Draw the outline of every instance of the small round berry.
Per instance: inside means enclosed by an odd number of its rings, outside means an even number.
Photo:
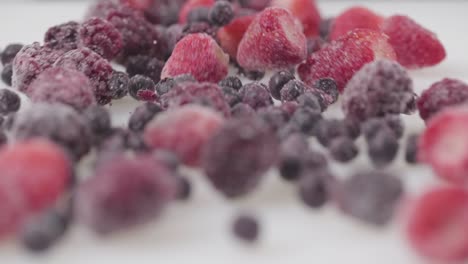
[[[352,160],[357,157],[359,151],[357,146],[356,145],[353,140],[347,137],[342,137],[334,139],[333,139],[331,143],[330,142],[329,150],[331,155],[336,161],[344,163],[350,162]]]
[[[17,112],[20,108],[21,102],[21,100],[17,93],[11,91],[7,89],[0,89],[0,114],[5,115],[9,114],[13,112]]]
[[[12,84],[13,68],[13,67],[11,63],[7,63],[3,68],[1,74],[1,78],[3,82],[9,86],[13,85]]]
[[[100,106],[92,106],[88,108],[83,112],[83,115],[87,122],[93,134],[97,135],[101,135],[109,133],[111,130],[111,118],[109,113],[104,107]]]
[[[217,1],[211,8],[210,12],[209,13],[209,19],[212,24],[218,26],[223,26],[229,24],[234,17],[234,13],[233,9],[231,5],[228,1]]]
[[[254,81],[258,81],[262,79],[265,75],[265,72],[263,71],[254,70],[250,71],[242,69],[240,73],[240,74],[244,75],[247,79]]]
[[[128,94],[129,77],[126,73],[117,71],[114,71],[110,79],[108,84],[110,92],[112,99],[116,99],[114,100],[120,99],[124,97]]]
[[[16,55],[23,47],[23,45],[21,44],[9,44],[3,51],[0,55],[0,58],[1,62],[4,66],[12,62]]]
[[[339,95],[339,91],[336,83],[333,79],[329,78],[324,78],[317,81],[314,86],[317,89],[323,92],[324,96],[326,99],[328,105],[334,104],[338,99]]]
[[[191,23],[202,22],[209,23],[209,17],[210,9],[207,7],[201,6],[203,7],[198,7],[193,9],[188,13],[187,18],[187,23]]]
[[[243,103],[237,103],[231,110],[231,115],[234,119],[235,118],[252,117],[255,116],[256,113],[254,109],[247,104]]]
[[[372,138],[367,139],[368,149],[368,154],[371,160],[376,167],[384,167],[390,164],[395,158],[397,154],[399,148],[399,144],[398,140],[392,131],[388,129],[382,129],[375,134]]]
[[[259,233],[259,224],[256,218],[253,217],[248,215],[239,215],[235,220],[232,227],[232,230],[235,236],[240,239],[246,242],[254,242],[258,239]]]
[[[263,119],[270,127],[275,132],[281,129],[288,121],[288,116],[280,107],[276,106],[268,106],[270,107],[266,107],[259,109],[257,113],[259,118]]]
[[[137,56],[133,56],[128,59],[126,63],[126,70],[129,76],[132,77],[136,75],[143,75],[152,79],[155,83],[159,82],[162,70],[164,66],[164,62],[156,58],[144,55],[139,55]]]
[[[279,160],[278,165],[280,174],[282,178],[289,181],[299,179],[302,172],[305,167],[305,158],[309,152],[309,144],[306,137],[303,134],[298,133],[290,135],[281,142],[279,154]]]
[[[268,106],[273,105],[273,101],[265,85],[261,83],[253,82],[255,83],[250,83],[245,85],[240,89],[239,93],[242,99],[242,102],[247,104],[253,108],[253,109],[257,110],[263,107],[267,107]]]
[[[303,94],[307,87],[304,83],[298,80],[291,80],[283,86],[280,93],[281,97],[281,101],[285,102],[286,101],[292,101],[296,100],[299,96]]]
[[[239,94],[236,90],[230,87],[226,86],[220,88],[222,89],[224,95],[225,101],[232,107],[241,102],[242,100],[242,99]]]
[[[134,99],[138,100],[142,100],[141,99],[138,93],[145,90],[151,91],[155,91],[155,85],[151,78],[141,75],[137,75],[130,78],[128,89],[129,93]]]
[[[79,23],[72,21],[65,23],[50,28],[46,33],[44,39],[45,46],[57,50],[61,50],[66,52],[72,50],[76,49],[78,46],[79,35],[78,32],[79,27]]]
[[[414,134],[409,136],[406,143],[405,160],[410,164],[414,164],[418,162],[417,155],[418,157],[418,146],[419,136],[418,134]]]
[[[332,177],[330,173],[326,170],[306,170],[302,172],[301,178],[299,184],[299,195],[304,204],[311,208],[317,209],[323,207],[328,200],[329,196],[329,191],[327,185],[328,178]]]
[[[229,76],[219,82],[219,86],[222,87],[229,87],[237,91],[240,90],[243,85],[241,80],[238,77],[234,76]]]
[[[321,112],[325,109],[320,96],[315,93],[309,92],[305,92],[297,98],[297,102],[299,107],[304,108],[308,108],[311,110]]]
[[[288,71],[279,71],[274,74],[271,78],[269,82],[269,89],[271,94],[274,99],[280,100],[281,98],[281,90],[285,84],[289,82],[290,81],[295,79],[294,75],[292,74]]]
[[[146,102],[136,108],[130,117],[129,120],[128,126],[131,131],[138,132],[142,132],[145,128],[149,121],[150,121],[159,113],[163,111],[163,109],[157,104],[149,102]]]
[[[320,112],[309,108],[299,108],[299,109],[295,111],[290,120],[289,123],[295,126],[299,129],[299,131],[307,135],[313,135],[315,132],[315,128],[320,122],[321,119],[322,121],[322,116]]]
[[[325,147],[328,147],[334,139],[344,137],[349,137],[349,132],[348,128],[343,120],[335,119],[324,119],[319,122],[316,127],[315,131],[315,135],[320,144]]]

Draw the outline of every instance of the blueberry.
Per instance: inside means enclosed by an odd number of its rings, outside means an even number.
[[[413,134],[408,137],[406,145],[405,158],[406,161],[411,164],[414,164],[418,162],[417,157],[418,149],[418,145],[419,135],[417,134]]]
[[[217,1],[212,7],[210,11],[209,12],[209,19],[212,24],[218,26],[223,26],[229,24],[234,17],[235,14],[231,5],[228,1]]]
[[[3,66],[12,63],[12,62],[16,55],[23,47],[23,45],[21,44],[9,44],[3,51],[0,55],[0,59]]]
[[[329,78],[324,78],[317,81],[314,86],[317,89],[323,92],[327,100],[326,100],[328,105],[330,105],[334,103],[338,100],[339,95],[339,91],[336,83],[333,79]]]
[[[127,95],[128,93],[129,78],[127,74],[123,72],[114,71],[109,81],[109,88],[111,96],[114,99],[120,99]]]
[[[156,83],[160,81],[161,72],[164,66],[164,62],[156,58],[150,56],[142,55],[138,55],[129,58],[126,63],[126,70],[129,76],[132,77],[136,75],[142,75],[150,78]]]
[[[279,159],[278,165],[281,177],[287,180],[297,180],[300,176],[305,165],[305,158],[308,154],[309,150],[309,147],[307,139],[303,134],[297,133],[296,134],[292,134],[282,141],[280,146]]]
[[[316,94],[311,92],[305,92],[297,98],[298,106],[304,108],[308,108],[314,111],[322,112],[325,109],[321,101],[321,97]]]
[[[379,167],[383,167],[389,165],[395,158],[397,154],[399,146],[398,140],[395,135],[391,130],[387,129],[382,129],[376,133],[373,137],[367,139],[368,149],[368,154],[371,160],[375,166]]]
[[[219,86],[224,87],[229,87],[237,91],[240,90],[243,85],[241,80],[238,77],[234,76],[229,76],[219,82]]]
[[[17,112],[19,109],[21,104],[21,100],[19,96],[16,93],[6,89],[0,89],[0,114],[5,115],[6,115],[13,112]]]
[[[3,82],[9,86],[13,85],[12,84],[12,77],[13,73],[12,64],[10,63],[4,66],[1,73],[1,78]]]
[[[155,85],[153,81],[148,77],[141,75],[136,75],[131,78],[129,82],[129,87],[128,85],[129,93],[130,95],[137,100],[141,100],[141,98],[139,94],[141,91],[154,91],[155,89]]]
[[[341,137],[347,137],[349,134],[346,124],[341,120],[337,119],[329,119],[327,120],[323,120],[318,123],[315,130],[315,135],[320,144],[327,148],[331,142],[335,139]]]
[[[339,138],[333,139],[329,147],[329,150],[332,157],[337,161],[344,163],[348,162],[354,159],[358,154],[358,149],[356,145],[353,140],[347,137],[341,137]]]
[[[292,80],[290,81],[284,85],[280,92],[281,97],[281,101],[285,102],[286,101],[293,101],[301,95],[302,95],[307,88],[307,86],[302,82],[298,80]]]
[[[233,107],[234,106],[242,101],[242,99],[239,94],[236,90],[232,88],[227,86],[225,86],[221,87],[222,91],[223,91],[224,97],[229,106]]]
[[[327,201],[329,197],[329,191],[327,185],[328,178],[332,177],[328,171],[324,170],[315,170],[311,171],[303,171],[301,179],[299,183],[299,195],[304,204],[311,208],[321,208]]]
[[[104,107],[98,106],[94,106],[87,108],[83,113],[83,115],[87,121],[90,127],[92,132],[96,135],[102,135],[110,132],[111,128],[111,118],[109,113]]]
[[[274,99],[280,100],[281,98],[281,90],[285,84],[289,82],[290,81],[295,79],[294,75],[292,74],[288,71],[279,71],[274,74],[271,78],[269,82],[269,89],[271,94]]]
[[[253,109],[257,110],[263,107],[267,107],[268,106],[273,105],[273,101],[265,85],[261,83],[255,82],[244,85],[240,90],[239,93],[242,99],[242,102],[247,104],[253,108]]]
[[[250,117],[252,117],[256,114],[254,109],[247,104],[243,103],[237,103],[231,110],[231,116],[235,118]]]
[[[313,110],[309,108],[299,108],[293,115],[290,120],[290,122],[298,127],[302,133],[309,135],[313,135],[317,124],[321,122],[318,121],[322,120],[322,116],[320,112]]]
[[[150,121],[159,113],[163,111],[161,107],[157,104],[151,103],[152,102],[147,102],[137,107],[131,116],[129,120],[129,122],[128,126],[131,131],[138,132],[142,132],[149,121]]]
[[[232,227],[232,230],[235,236],[240,239],[246,242],[253,242],[257,240],[259,235],[259,224],[256,218],[253,217],[248,215],[239,215],[235,220]]]
[[[268,107],[265,107],[258,110],[258,116],[262,119],[270,126],[272,130],[277,131],[287,123],[288,119],[288,117],[280,107],[272,106]]]
[[[258,71],[254,70],[250,71],[243,69],[241,69],[239,73],[240,74],[244,75],[247,79],[254,81],[256,81],[260,80],[265,76],[265,72],[261,71]]]

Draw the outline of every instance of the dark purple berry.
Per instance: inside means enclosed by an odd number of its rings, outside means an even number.
[[[236,90],[230,87],[221,87],[222,91],[223,91],[224,97],[227,103],[232,107],[241,102],[242,100],[242,99],[239,94]]]
[[[271,128],[275,132],[279,130],[286,124],[288,120],[288,116],[280,107],[276,106],[268,106],[270,107],[265,107],[258,110],[258,117],[264,120]]]
[[[263,120],[256,118],[244,118],[240,119],[229,119],[205,145],[205,151],[202,164],[204,170],[214,187],[228,197],[237,197],[251,192],[259,183],[263,175],[276,161],[278,153],[278,143],[275,135]]]
[[[285,139],[281,143],[279,153],[279,160],[278,165],[281,177],[287,180],[298,180],[302,172],[305,167],[305,158],[309,153],[309,147],[307,139],[303,134],[296,133],[290,135]]]
[[[355,159],[359,152],[358,148],[352,139],[347,137],[341,137],[332,140],[328,148],[331,155],[333,159],[339,162],[345,163]]]
[[[387,116],[380,118],[372,118],[366,121],[363,125],[363,131],[367,140],[375,136],[378,131],[385,130],[390,130],[395,136],[398,139],[402,137],[404,132],[404,126],[402,121],[399,116]]]
[[[346,124],[343,120],[335,119],[325,119],[320,121],[317,125],[315,129],[315,135],[320,144],[327,148],[333,140],[337,138],[346,137],[350,137],[348,128]]]
[[[174,48],[177,43],[183,36],[184,25],[178,24],[174,24],[165,29],[165,36],[168,48],[168,53],[172,55]]]
[[[129,77],[126,73],[117,71],[114,71],[110,79],[108,84],[110,92],[112,99],[116,99],[114,100],[120,99],[124,97],[128,94]]]
[[[137,75],[130,78],[128,88],[129,93],[134,99],[138,100],[143,99],[139,96],[138,92],[146,90],[151,91],[155,91],[155,85],[151,78],[141,75]]]
[[[217,1],[211,8],[209,12],[209,19],[212,24],[218,26],[223,26],[229,24],[234,17],[235,14],[231,5],[228,1]]]
[[[304,157],[304,167],[311,171],[322,169],[324,169],[328,167],[328,162],[325,156],[325,155],[320,152],[314,151],[309,151]]]
[[[202,22],[209,23],[209,15],[210,9],[207,7],[202,7],[204,6],[200,7],[194,8],[188,13],[187,18],[187,23],[191,23]]]
[[[255,242],[258,238],[260,229],[259,224],[256,218],[253,217],[248,215],[239,215],[235,220],[232,227],[232,230],[235,236],[240,239],[246,242]]]
[[[322,39],[327,40],[329,36],[333,22],[334,22],[334,18],[324,18],[326,19],[322,19],[322,20],[319,27],[319,34]]]
[[[178,191],[177,198],[180,200],[186,201],[187,200],[190,198],[192,191],[192,187],[190,182],[186,177],[182,176],[179,176],[177,177],[179,189]]]
[[[348,136],[353,139],[357,139],[361,134],[361,124],[359,121],[348,118],[347,118],[343,120],[348,131]]]
[[[271,94],[274,99],[280,100],[281,98],[281,90],[285,84],[289,82],[290,81],[295,79],[294,75],[292,74],[288,71],[279,71],[274,74],[269,81],[269,89]]]
[[[399,145],[398,139],[392,131],[388,129],[382,129],[376,133],[373,137],[367,139],[368,150],[368,154],[371,160],[376,167],[383,167],[388,165],[394,160],[396,156],[398,151]]]
[[[241,89],[243,85],[241,80],[238,77],[234,76],[229,76],[219,82],[219,86],[222,87],[229,87],[237,91]]]
[[[253,70],[254,71],[248,71],[243,69],[243,70],[239,73],[243,75],[248,79],[254,81],[258,81],[262,79],[265,75],[265,72],[261,71],[257,71]]]
[[[237,103],[231,110],[231,115],[233,118],[237,118],[254,117],[256,113],[254,109],[248,105],[244,103]]]
[[[136,75],[143,75],[152,79],[156,83],[160,81],[161,71],[164,66],[164,62],[159,60],[159,59],[144,55],[140,55],[131,57],[127,61],[126,66],[127,66],[126,70],[129,76],[132,77]]]
[[[154,2],[148,8],[144,9],[144,13],[147,20],[154,24],[160,24],[166,26],[172,25],[178,23],[178,14],[186,0],[159,0]]]
[[[1,74],[1,78],[3,82],[9,86],[13,85],[12,84],[12,82],[13,68],[11,63],[7,63],[3,68]]]
[[[301,132],[307,135],[313,135],[315,130],[316,125],[320,123],[320,120],[322,120],[322,116],[320,112],[309,108],[299,108],[299,109],[295,111],[289,122],[290,123],[298,127],[300,132]]]
[[[163,111],[161,107],[157,104],[149,102],[147,102],[137,107],[133,113],[130,117],[128,126],[131,131],[138,132],[142,132],[149,121],[150,121],[159,113]]]
[[[7,89],[0,89],[0,114],[2,115],[6,115],[13,112],[17,112],[19,109],[21,104],[21,100],[17,93],[11,91]]]
[[[89,126],[93,134],[98,135],[103,135],[111,132],[111,118],[109,113],[104,107],[100,106],[92,106],[88,108],[83,112],[83,115]]]
[[[45,46],[57,50],[61,50],[65,52],[75,49],[78,47],[79,36],[78,32],[79,28],[79,23],[72,21],[66,23],[55,26],[49,29],[46,33],[44,39]]]
[[[417,156],[418,150],[418,145],[419,135],[415,134],[409,136],[406,143],[405,160],[410,164],[414,164],[418,162]]]
[[[399,139],[403,136],[404,132],[404,124],[400,116],[396,115],[390,115],[385,117],[386,122],[390,129],[394,132],[395,136]]]
[[[115,58],[122,50],[123,44],[122,36],[118,30],[110,23],[102,18],[98,18],[94,17],[84,22],[79,28],[79,45],[88,48],[92,50],[106,59],[111,60]]]
[[[402,182],[397,178],[392,175],[387,174],[383,172],[365,172],[356,174],[344,181],[341,185],[337,194],[337,201],[342,211],[346,214],[371,224],[379,226],[385,225],[392,219],[404,190]]]
[[[3,66],[5,66],[8,64],[12,63],[16,55],[23,47],[23,45],[21,44],[10,44],[1,52],[0,57],[0,59]]]
[[[304,204],[311,208],[317,209],[323,207],[328,200],[330,195],[329,191],[329,187],[327,186],[329,179],[333,177],[327,170],[306,170],[301,174],[301,178],[299,182],[299,195]]]
[[[239,93],[242,99],[242,102],[247,104],[253,108],[253,109],[257,110],[263,107],[267,107],[268,106],[273,105],[273,101],[268,91],[266,86],[261,83],[255,82],[244,85],[240,90]]]
[[[297,98],[297,102],[299,107],[303,108],[307,108],[311,110],[321,112],[325,109],[321,101],[321,97],[316,94],[311,92],[305,92]]]
[[[281,97],[281,101],[285,102],[286,101],[292,101],[296,100],[299,96],[303,94],[307,87],[304,83],[298,80],[291,80],[283,86],[280,93]]]
[[[196,82],[196,81],[192,75],[188,74],[184,74],[182,75],[177,76],[174,78],[166,78],[160,81],[156,84],[156,89],[157,93],[161,96],[165,94],[171,90],[177,83],[188,82]]]
[[[315,83],[314,88],[315,88],[322,92],[322,94],[326,101],[328,106],[334,104],[338,99],[339,95],[339,91],[336,83],[333,79],[329,78],[324,78],[319,80]]]

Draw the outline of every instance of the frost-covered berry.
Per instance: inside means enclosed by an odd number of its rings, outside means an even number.
[[[198,7],[193,9],[188,13],[187,18],[187,23],[191,23],[202,22],[209,23],[209,15],[210,9],[207,7]]]
[[[104,135],[110,133],[112,128],[111,116],[108,110],[101,106],[92,106],[87,109],[82,113],[89,126],[91,131],[94,135]]]
[[[12,84],[13,71],[13,67],[11,63],[7,63],[3,68],[1,72],[1,78],[4,83],[9,86],[13,85]]]
[[[79,36],[78,32],[79,28],[79,23],[73,21],[69,21],[71,22],[64,23],[50,28],[46,33],[44,39],[45,46],[49,48],[57,50],[61,50],[65,52],[75,49],[78,47]]]
[[[129,58],[126,63],[126,70],[129,76],[132,77],[136,75],[143,75],[152,79],[156,83],[160,81],[161,72],[164,66],[164,62],[156,58],[150,56],[144,55],[134,56]]]
[[[377,132],[371,137],[367,139],[368,153],[369,157],[373,163],[377,167],[383,167],[389,165],[396,157],[399,148],[399,144],[398,140],[393,131],[389,129],[382,129]]]
[[[302,82],[298,80],[291,80],[283,86],[280,93],[281,97],[281,101],[285,102],[288,101],[293,101],[303,94],[306,89],[307,91],[307,86]]]
[[[4,50],[0,53],[0,60],[4,67],[5,66],[8,64],[13,62],[13,60],[18,52],[23,48],[23,45],[22,44],[14,43],[6,46]]]
[[[297,132],[301,132],[308,135],[313,135],[315,132],[315,128],[322,118],[322,116],[320,112],[312,109],[310,108],[298,108],[294,113],[291,118],[289,122],[289,124],[294,126],[298,128]]]
[[[141,75],[136,75],[129,79],[128,89],[129,93],[134,99],[138,100],[142,100],[145,98],[141,98],[141,92],[144,91],[148,91],[153,93],[154,95],[155,89],[155,85],[151,78]]]
[[[344,137],[353,138],[350,134],[349,128],[344,120],[336,119],[322,119],[317,125],[314,132],[317,139],[322,146],[328,147],[333,140],[335,139]]]
[[[126,73],[117,71],[114,71],[110,79],[108,84],[110,92],[112,99],[120,99],[124,97],[128,94],[129,77]]]
[[[269,89],[271,94],[274,99],[280,100],[281,98],[281,90],[285,84],[294,79],[295,78],[293,74],[288,71],[278,71],[273,75],[269,81]]]
[[[289,116],[284,111],[281,107],[277,106],[268,106],[270,107],[265,107],[258,110],[257,115],[257,116],[265,121],[270,127],[275,132],[281,129],[289,120]]]
[[[243,103],[237,103],[231,110],[231,117],[236,118],[250,117],[254,117],[256,114],[255,110],[247,104]]]
[[[365,137],[369,139],[373,137],[381,130],[390,129],[398,140],[403,136],[404,130],[404,125],[402,119],[397,115],[389,115],[384,117],[378,118],[372,118],[366,121],[362,126]]]
[[[295,133],[297,134],[292,134],[283,140],[282,140],[279,151],[278,166],[281,177],[287,180],[298,180],[305,167],[305,158],[309,151],[309,144],[307,140],[307,137],[299,133]]]
[[[10,90],[6,89],[0,89],[0,113],[1,115],[5,115],[9,114],[13,112],[17,112],[20,108],[21,104],[21,100],[19,96],[14,92]]]
[[[78,31],[79,37],[79,46],[87,47],[103,57],[104,58],[110,60],[114,59],[121,51],[123,46],[122,36],[118,30],[109,22],[101,18],[94,17],[83,22],[80,26]]]
[[[358,155],[359,151],[358,148],[352,139],[348,137],[342,137],[334,139],[333,139],[329,146],[329,150],[330,154],[334,160],[344,163],[349,162],[354,159]]]
[[[268,91],[266,86],[261,83],[256,82],[252,83],[246,84],[240,89],[239,93],[242,99],[242,102],[247,104],[256,110],[268,106],[273,105],[273,101]]]
[[[323,112],[326,108],[326,107],[320,94],[315,93],[310,91],[306,91],[306,92],[299,96],[296,100],[300,108],[307,108],[311,110],[319,112]]]
[[[129,129],[135,132],[142,132],[146,126],[148,122],[152,120],[157,114],[163,111],[161,107],[157,104],[149,102],[146,102],[136,108],[130,117],[128,125]]]
[[[241,80],[238,77],[234,76],[229,76],[225,78],[218,83],[220,87],[229,87],[237,91],[240,90],[243,85]]]
[[[232,5],[227,1],[216,1],[214,5],[211,8],[209,12],[209,19],[212,24],[218,26],[223,26],[229,24],[234,17],[235,14]]]
[[[323,97],[324,97],[327,104],[328,105],[334,104],[338,99],[339,95],[339,91],[336,83],[333,79],[327,78],[322,78],[324,79],[320,79],[315,83],[314,88],[322,92]]]
[[[222,90],[224,95],[225,101],[232,107],[241,102],[242,100],[242,99],[238,92],[234,89],[226,86],[227,87],[221,87]]]

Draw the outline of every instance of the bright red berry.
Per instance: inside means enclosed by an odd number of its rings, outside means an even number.
[[[364,7],[359,6],[355,6],[348,9],[336,17],[332,25],[330,34],[329,36],[330,40],[335,40],[342,36],[346,35],[350,31],[360,28],[369,29],[379,31],[382,23],[384,19],[383,17]]]
[[[318,8],[315,0],[273,0],[270,6],[276,6],[281,7],[287,9],[297,18],[302,22],[304,34],[308,37],[317,36],[319,33],[319,28],[321,20],[320,12]]]
[[[237,58],[237,53],[238,47],[247,29],[255,17],[254,15],[247,15],[249,16],[244,16],[236,18],[229,24],[225,26],[220,28],[217,33],[217,36],[220,42],[220,44],[224,51],[229,54],[233,58]]]

